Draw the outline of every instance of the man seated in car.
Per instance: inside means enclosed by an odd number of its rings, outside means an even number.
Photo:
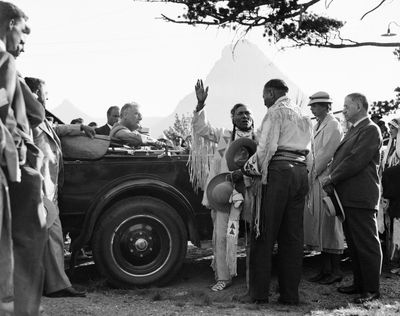
[[[139,109],[140,107],[138,103],[135,102],[125,103],[120,112],[120,121],[114,125],[110,132],[110,136],[111,140],[116,142],[125,144],[133,147],[144,146],[153,146],[159,148],[165,147],[165,144],[151,137],[146,135],[139,132],[140,126],[140,121],[142,120],[142,116]]]

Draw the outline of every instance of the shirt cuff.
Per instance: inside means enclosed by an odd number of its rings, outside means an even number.
[[[256,176],[261,176],[261,173],[258,167],[258,163],[257,154],[255,153],[254,155],[250,157],[250,158],[245,164],[243,168],[243,172],[245,175]]]

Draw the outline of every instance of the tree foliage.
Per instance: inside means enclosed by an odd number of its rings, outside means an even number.
[[[377,101],[373,102],[370,109],[370,113],[371,115],[375,115],[381,118],[384,116],[395,113],[400,107],[400,87],[398,87],[394,90],[396,93],[396,98],[388,101]]]
[[[400,42],[389,43],[383,42],[360,42],[350,39],[341,38],[340,29],[344,26],[344,22],[325,16],[316,14],[311,11],[315,5],[323,1],[327,8],[335,0],[223,0],[146,0],[150,2],[165,2],[184,5],[185,9],[180,15],[174,18],[162,15],[165,20],[170,22],[197,25],[214,25],[222,27],[230,27],[235,30],[239,27],[243,28],[245,34],[253,28],[263,28],[263,34],[272,44],[284,40],[289,40],[295,46],[311,46],[335,48],[370,46],[393,47],[400,47]],[[387,0],[382,0],[379,4],[364,14],[361,19],[381,6]]]
[[[165,136],[169,139],[174,142],[174,144],[177,142],[179,137],[183,139],[184,139],[191,134],[191,127],[192,115],[186,114],[187,115],[183,114],[182,113],[180,117],[176,112],[175,117],[175,119],[174,124],[164,131]]]

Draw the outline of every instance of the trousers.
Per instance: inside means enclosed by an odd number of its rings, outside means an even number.
[[[42,191],[42,177],[38,171],[26,165],[21,167],[21,183],[9,183],[12,219],[12,227],[13,249],[15,263],[14,276],[14,314],[18,316],[34,316],[39,315],[39,309],[43,286],[43,259],[44,247],[47,233],[45,225],[40,222],[39,213],[43,212]]]
[[[380,275],[382,264],[382,252],[378,233],[377,220],[377,211],[373,209],[367,209],[345,207],[344,208],[346,218],[343,224],[343,226],[349,251],[352,261],[352,266],[354,281],[354,285],[362,292],[378,292],[380,283]]]
[[[58,214],[53,223],[48,230],[48,239],[45,246],[44,261],[44,269],[45,273],[44,282],[44,293],[49,294],[66,288],[71,286],[69,279],[66,274],[64,268],[64,243],[61,222]]]
[[[227,229],[229,218],[229,213],[220,211],[212,210],[211,215],[213,222],[214,229],[213,232],[213,250],[214,258],[212,264],[215,273],[215,277],[216,281],[226,281],[232,278],[230,274],[226,258],[227,240]]]
[[[249,296],[255,300],[268,300],[271,277],[273,248],[276,241],[278,242],[278,252],[277,261],[279,289],[281,299],[288,302],[298,302],[299,298],[298,291],[302,270],[303,246],[303,214],[306,196],[308,189],[308,182],[306,166],[300,163],[285,161],[271,161],[268,170],[267,184],[263,185],[260,215],[260,235],[257,239],[254,233],[252,235],[250,245],[249,272]]]
[[[7,180],[0,166],[0,301],[5,302],[13,299],[13,294],[14,290],[13,285],[13,272],[14,266],[12,242],[11,213],[9,197],[9,192]]]

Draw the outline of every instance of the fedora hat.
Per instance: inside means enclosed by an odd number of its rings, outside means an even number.
[[[227,162],[228,170],[233,171],[242,168],[249,158],[256,152],[257,146],[256,142],[251,139],[246,137],[242,137],[235,140],[230,144],[228,148],[225,156]]]
[[[332,100],[327,92],[321,91],[319,91],[310,96],[310,100],[308,104],[309,105],[316,103],[332,103]]]
[[[343,208],[339,198],[335,189],[332,191],[334,192],[323,198],[323,201],[327,207],[327,210],[328,216],[337,216],[340,221],[342,222],[345,220],[345,216]]]
[[[234,187],[231,181],[229,181],[229,177],[230,173],[227,172],[217,175],[211,179],[207,187],[206,192],[208,201],[211,208],[218,211],[229,212],[230,210],[230,204],[229,200],[234,188]]]
[[[102,135],[95,135],[93,139],[83,135],[81,136],[67,136],[61,137],[61,141],[63,154],[63,158],[72,159],[98,159],[104,156],[108,149],[110,145],[110,137]]]

